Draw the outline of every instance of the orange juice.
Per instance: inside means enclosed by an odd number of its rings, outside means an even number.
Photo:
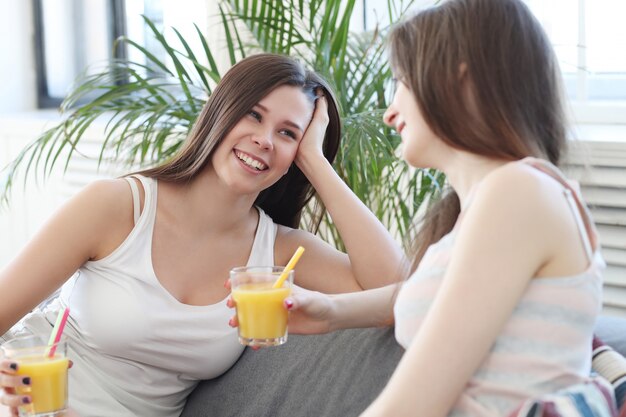
[[[286,337],[288,312],[283,305],[283,301],[291,292],[290,287],[272,288],[273,280],[269,282],[259,282],[242,284],[233,289],[232,293],[236,306],[240,338],[247,339],[273,339],[282,340],[278,344],[282,343]]]
[[[69,362],[67,358],[56,354],[52,359],[45,356],[27,356],[16,358],[19,363],[18,374],[28,376],[32,379],[30,386],[25,386],[18,389],[18,394],[23,395],[30,395],[32,399],[31,404],[21,407],[24,411],[28,411],[31,414],[50,413],[56,411],[65,409],[67,401],[67,374]]]

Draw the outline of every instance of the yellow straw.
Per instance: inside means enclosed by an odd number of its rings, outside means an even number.
[[[287,278],[290,272],[295,266],[304,251],[304,249],[301,245],[296,251],[284,269],[282,273],[275,283],[273,284],[273,288],[281,288],[284,282]]]

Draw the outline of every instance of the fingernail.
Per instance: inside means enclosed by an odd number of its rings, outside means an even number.
[[[31,398],[29,397],[22,397],[22,403],[25,404],[30,404],[31,402]]]
[[[12,364],[11,362],[9,366],[13,371],[17,371],[18,367],[18,364],[14,362]]]
[[[293,308],[293,301],[289,299],[285,299],[284,303],[287,309],[290,310]]]
[[[22,380],[23,384],[26,385],[30,385],[31,383],[31,378],[29,377],[24,377]]]

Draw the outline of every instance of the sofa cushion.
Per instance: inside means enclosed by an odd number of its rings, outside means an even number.
[[[254,351],[248,348],[232,369],[217,378],[202,382],[191,394],[181,417],[259,417],[263,416],[286,417],[315,415],[320,417],[357,416],[376,398],[386,384],[403,353],[403,349],[396,343],[392,328],[374,328],[370,329],[350,329],[319,336],[290,336],[286,345]]]
[[[596,372],[612,385],[615,395],[615,399],[617,403],[617,407],[626,413],[626,408],[625,404],[626,396],[626,358],[614,350],[609,346],[605,344],[596,336],[593,342],[593,352],[592,369]]]
[[[615,351],[619,352],[622,356],[626,356],[626,319],[620,317],[602,316],[597,320],[595,331],[596,336],[606,344],[612,347]]]
[[[255,351],[246,349],[240,359],[229,371],[217,378],[200,383],[190,396],[181,417],[261,417],[265,416],[280,417],[306,416],[313,415],[323,417],[358,416],[381,392],[394,370],[404,351],[396,342],[392,328],[378,329],[351,329],[318,336],[289,336],[288,342],[282,346]],[[602,316],[596,326],[596,336],[626,357],[626,319]]]

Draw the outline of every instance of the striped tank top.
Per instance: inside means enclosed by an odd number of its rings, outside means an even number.
[[[526,163],[557,180],[563,187],[563,194],[570,206],[576,220],[589,261],[589,267],[580,274],[551,278],[536,278],[531,280],[523,296],[492,346],[489,354],[472,377],[450,413],[449,417],[502,416],[507,415],[527,399],[556,391],[586,381],[590,375],[593,331],[596,318],[601,309],[602,274],[605,264],[598,249],[597,235],[590,216],[576,189],[567,181],[556,167],[544,161],[533,158],[527,158],[513,163]],[[418,267],[400,290],[394,308],[396,339],[406,350],[419,329],[442,283],[456,238],[460,218],[452,231],[429,247]]]

